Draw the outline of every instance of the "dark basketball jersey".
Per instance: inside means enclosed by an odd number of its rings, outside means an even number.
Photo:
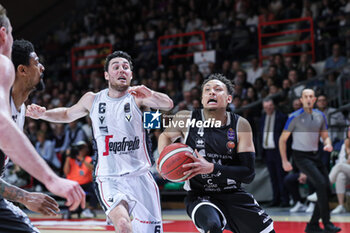
[[[184,143],[188,145],[192,148],[197,150],[208,162],[221,164],[222,165],[241,165],[237,153],[237,131],[236,127],[239,117],[237,114],[227,112],[227,122],[225,126],[214,128],[216,127],[207,128],[189,127],[189,131]],[[197,175],[188,182],[187,180],[184,188],[189,191],[202,192],[231,192],[240,187],[240,182],[226,177],[223,177],[220,172],[214,173]],[[194,119],[197,121],[204,121],[203,110],[196,110],[192,112],[191,121]]]

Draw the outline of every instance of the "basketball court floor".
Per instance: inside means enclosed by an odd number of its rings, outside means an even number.
[[[111,226],[106,226],[105,217],[103,213],[99,212],[96,219],[76,219],[76,215],[73,215],[73,220],[62,220],[59,216],[55,218],[46,218],[41,215],[33,214],[29,214],[30,218],[42,233],[66,233],[83,232],[94,233],[100,232],[113,233],[115,229]],[[290,214],[287,208],[264,208],[272,218],[274,220],[275,230],[278,233],[300,233],[304,232],[306,224],[310,218],[311,214],[301,213]],[[165,233],[193,233],[198,232],[186,214],[184,210],[163,210],[164,230]],[[341,232],[350,232],[350,213],[344,213],[346,214],[333,215],[330,220],[343,229]],[[225,231],[225,233],[229,233],[229,231]]]

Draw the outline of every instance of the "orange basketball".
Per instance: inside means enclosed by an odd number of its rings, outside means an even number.
[[[160,155],[158,161],[158,165],[161,175],[170,181],[175,182],[180,182],[185,181],[190,174],[183,175],[183,171],[184,172],[191,168],[183,168],[182,166],[183,164],[192,163],[194,160],[184,154],[186,153],[190,153],[196,157],[195,153],[192,148],[184,144],[180,143],[175,143],[165,147]]]

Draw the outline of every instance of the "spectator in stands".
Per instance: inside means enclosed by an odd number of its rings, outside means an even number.
[[[275,15],[272,12],[268,11],[268,9],[266,7],[260,6],[259,11],[260,12],[259,19],[259,23],[262,23],[272,21],[275,19]],[[269,31],[272,29],[268,27],[265,27],[267,28],[263,31]]]
[[[308,80],[313,78],[317,75],[317,71],[311,66],[309,66],[308,68],[307,66],[306,73],[306,79]]]
[[[311,66],[307,68],[306,77],[307,82],[306,85],[307,88],[310,88],[315,90],[323,88],[325,84],[324,78],[318,77],[317,79],[316,76],[317,74],[315,69]]]
[[[190,91],[194,86],[195,88],[196,84],[195,79],[194,81],[192,75],[191,71],[187,70],[186,72],[185,70],[185,80],[183,82],[182,86],[182,90],[183,92],[188,91]]]
[[[81,141],[86,141],[86,136],[80,125],[78,125],[78,121],[74,121],[70,123],[69,122],[68,126],[65,131],[65,139],[63,144],[61,148],[60,149],[60,153],[63,155],[70,146],[71,145]]]
[[[269,86],[268,95],[268,96],[273,95],[279,92],[280,90],[280,89],[276,84],[272,83],[273,84]]]
[[[233,76],[231,77],[235,77],[235,76],[238,71],[242,69],[241,67],[241,63],[237,60],[234,60],[231,65],[231,72]]]
[[[253,86],[257,93],[258,97],[258,98],[262,98],[262,94],[261,91],[263,90],[264,86],[264,82],[262,78],[261,77],[257,79],[256,79]]]
[[[293,86],[298,84],[299,80],[299,78],[297,70],[293,69],[288,72],[288,78],[290,81],[292,85]],[[304,85],[300,85],[296,87],[295,87],[292,94],[295,97],[300,97],[302,92],[302,91],[305,87]]]
[[[65,138],[64,124],[62,124],[56,123],[55,125],[54,123],[53,134],[53,140],[55,144],[55,151],[56,153],[60,153],[60,148],[61,148],[64,142]],[[60,154],[59,157],[63,156]]]
[[[241,96],[235,95],[233,97],[232,103],[228,104],[230,105],[228,106],[231,111],[233,111],[240,108],[242,105],[242,101],[240,97]]]
[[[329,125],[329,134],[332,141],[336,139],[340,139],[344,138],[344,136],[343,131],[338,128],[333,128],[330,126],[339,125],[343,125],[345,122],[345,118],[341,111],[333,114],[330,114],[336,111],[336,108],[330,107],[328,105],[328,96],[325,94],[320,94],[317,99],[316,106],[319,110],[323,112],[327,119],[327,121]]]
[[[300,212],[312,213],[313,212],[315,207],[315,203],[310,201],[308,206],[307,206],[301,202],[303,202],[300,193],[299,188],[300,184],[307,184],[308,186],[308,193],[310,194],[314,192],[315,190],[311,183],[307,181],[307,177],[303,172],[302,174],[294,163],[293,166],[293,170],[290,172],[288,174],[284,179],[284,184],[288,191],[291,195],[294,203],[294,206],[289,210],[291,213]]]
[[[299,98],[295,98],[293,101],[292,108],[293,108],[293,112],[300,109],[301,107],[302,109],[302,104]]]
[[[248,87],[247,92],[247,97],[250,101],[251,102],[257,101],[257,95],[255,89],[252,87]]]
[[[324,69],[325,71],[330,69],[339,68],[346,64],[347,60],[346,57],[342,56],[341,55],[341,47],[339,43],[335,43],[332,48],[332,56],[327,58],[326,60]]]
[[[232,55],[238,54],[236,56],[237,58],[240,57],[240,53],[245,51],[246,48],[249,47],[249,38],[250,40],[249,34],[249,30],[243,23],[241,19],[237,19],[236,17],[234,28],[232,30],[231,36],[229,44],[229,51],[233,53]]]
[[[242,88],[242,93],[245,98],[247,90],[247,89],[253,86],[248,82],[247,81],[247,73],[242,69],[241,69],[237,71],[234,79],[234,83],[238,86],[241,86]]]
[[[61,162],[57,157],[55,151],[55,146],[53,141],[47,139],[44,131],[38,131],[37,134],[37,140],[38,140],[35,145],[36,150],[39,154],[50,166],[54,171],[58,171],[61,167]]]
[[[219,73],[221,73],[227,77],[227,78],[231,80],[235,77],[234,76],[230,69],[230,62],[229,60],[225,60],[224,62],[223,60],[221,72]]]
[[[35,145],[37,141],[37,136],[36,138],[37,130],[37,125],[35,121],[31,120],[27,121],[29,122],[27,126],[26,134],[29,139],[33,145]]]
[[[89,150],[88,145],[85,141],[79,141],[76,143],[71,145],[68,155],[69,156],[65,161],[64,167],[63,169],[64,173],[69,180],[77,181],[81,186],[87,195],[89,199],[89,207],[82,211],[83,216],[91,218],[96,216],[94,211],[96,210],[98,201],[93,188],[93,179],[92,175],[93,169],[92,158],[88,154]],[[68,219],[70,216],[68,213]]]
[[[292,213],[301,212],[305,212],[307,208],[307,206],[302,203],[302,200],[299,189],[299,184],[306,184],[307,176],[303,173],[301,173],[298,171],[296,166],[293,166],[293,169],[297,169],[294,172],[294,170],[287,175],[284,179],[284,184],[288,191],[291,195],[293,200],[294,205],[295,206],[288,211]]]
[[[283,7],[282,1],[280,0],[271,0],[269,6],[268,5],[269,11],[271,11],[274,15],[278,16],[280,13]]]
[[[259,67],[259,65],[257,57],[255,57],[251,59],[251,69],[250,67],[247,71],[247,82],[248,82],[253,85],[255,82],[255,80],[263,75],[263,68],[261,67]]]
[[[327,88],[325,90],[325,94],[326,92],[327,96],[334,96],[334,97],[339,95],[339,88],[337,82],[338,76],[338,72],[333,72],[328,74],[326,79],[325,81],[325,85]]]
[[[278,75],[281,79],[277,79],[276,82],[280,85],[282,83],[282,78],[283,80],[286,76],[287,78],[288,71],[286,67],[285,68],[284,58],[282,54],[277,54],[275,55],[274,56],[274,63],[276,66],[277,70],[277,77]]]
[[[290,3],[288,7],[283,11],[283,16],[281,16],[285,19],[292,19],[300,17],[301,11],[299,10],[295,1],[290,1]]]
[[[330,181],[331,183],[335,183],[336,191],[339,205],[330,213],[334,214],[345,213],[346,211],[344,204],[345,197],[346,185],[350,183],[350,131],[350,127],[348,127],[347,134],[347,138],[346,138],[339,154],[338,162],[337,163],[332,169],[329,175]]]
[[[282,132],[285,123],[287,119],[287,116],[275,109],[275,105],[272,99],[268,98],[263,100],[263,105],[264,113],[260,120],[260,128],[261,136],[260,140],[262,155],[266,163],[269,173],[272,187],[273,191],[273,198],[272,202],[270,206],[278,206],[280,205],[284,207],[289,206],[289,199],[288,194],[284,186],[283,180],[287,173],[283,169],[281,159],[279,151],[279,138]]]
[[[305,53],[300,56],[299,62],[296,68],[297,69],[299,74],[301,78],[301,80],[305,80],[307,75],[307,69],[311,66],[311,62],[309,58],[308,54]]]
[[[296,65],[293,60],[293,57],[289,56],[286,56],[284,59],[284,66],[286,67],[287,71],[292,70],[290,69],[295,69],[296,67]]]
[[[291,81],[288,79],[284,79],[282,83],[282,90],[287,91],[288,92],[291,86]]]
[[[263,76],[264,81],[267,81],[268,78],[270,78],[275,81],[279,80],[280,78],[277,73],[277,66],[275,65],[269,65],[267,71],[266,75]]]
[[[193,100],[191,95],[191,91],[184,91],[183,94],[183,101],[182,101],[174,107],[171,111],[176,113],[177,111],[182,110],[187,110],[192,111],[193,109],[192,100]]]

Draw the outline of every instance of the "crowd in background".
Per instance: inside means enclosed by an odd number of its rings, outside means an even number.
[[[135,67],[132,85],[144,84],[151,89],[168,94],[174,102],[172,113],[185,109],[192,110],[201,107],[200,86],[206,76],[193,61],[193,57],[172,61],[164,58],[162,65],[158,65],[156,39],[160,36],[201,30],[206,32],[207,50],[216,50],[216,62],[209,64],[210,73],[217,72],[222,73],[235,83],[235,92],[229,109],[233,111],[256,101],[283,91],[285,95],[277,99],[274,104],[282,113],[287,114],[300,108],[301,104],[297,98],[304,87],[310,87],[325,91],[319,92],[326,100],[317,102],[317,107],[328,115],[330,107],[326,104],[329,97],[333,97],[337,91],[336,83],[339,73],[333,72],[321,79],[291,90],[291,86],[320,74],[333,68],[338,68],[345,64],[350,57],[350,40],[345,40],[350,34],[350,0],[295,1],[267,0],[254,1],[250,0],[222,0],[218,1],[202,0],[164,0],[160,1],[150,0],[144,1],[138,0],[126,1],[121,4],[111,0],[103,1],[89,0],[86,4],[78,5],[61,24],[35,43],[36,50],[40,55],[40,59],[45,66],[45,79],[46,88],[44,92],[34,92],[27,103],[34,103],[49,108],[72,106],[85,93],[89,91],[97,92],[107,87],[101,68],[78,71],[72,80],[70,53],[70,48],[106,43],[113,44],[113,50],[123,50],[132,55]],[[272,54],[261,68],[257,57],[256,36],[257,23],[298,17],[312,17],[315,23],[316,61],[325,61],[324,66],[317,70],[313,65],[310,56],[306,54],[297,57],[285,56],[280,53]],[[91,122],[87,116],[85,120],[64,125],[26,119],[25,131],[33,144],[44,159],[59,173],[63,174],[64,157],[71,144],[81,141],[92,142]],[[264,112],[262,105],[244,111],[240,114],[251,123],[254,133],[259,136],[260,126],[258,121]],[[187,52],[197,48],[166,49],[161,53],[165,58],[172,54]],[[346,116],[339,112],[333,123],[345,123]],[[98,50],[86,50],[81,56],[98,55]],[[156,151],[156,140],[159,131],[152,132],[153,150]],[[96,62],[93,58],[81,61],[78,65],[89,65]],[[305,51],[308,47],[294,46],[292,52]],[[345,135],[332,135],[332,140],[343,140]],[[283,28],[269,27],[266,32],[275,32]],[[196,42],[199,38],[191,37],[182,42]],[[166,45],[173,45],[176,41],[168,40]]]

